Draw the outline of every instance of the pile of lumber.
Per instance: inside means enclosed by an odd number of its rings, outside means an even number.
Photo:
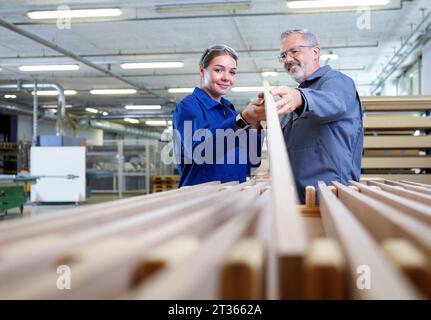
[[[363,179],[378,177],[399,180],[406,180],[430,184],[431,180],[431,115],[431,96],[406,96],[388,97],[381,96],[377,97],[361,97],[364,110],[364,126],[365,130],[364,149],[364,157],[362,163]]]

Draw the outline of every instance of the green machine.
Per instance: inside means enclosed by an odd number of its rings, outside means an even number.
[[[16,208],[20,208],[21,214],[23,211],[23,207],[26,202],[28,198],[27,185],[36,183],[37,178],[28,176],[4,175],[0,175],[0,213],[4,213],[7,214],[8,209]]]

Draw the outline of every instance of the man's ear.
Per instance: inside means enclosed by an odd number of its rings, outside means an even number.
[[[320,47],[317,46],[313,48],[313,57],[316,62],[316,60],[319,61],[320,55],[320,51],[321,51]]]

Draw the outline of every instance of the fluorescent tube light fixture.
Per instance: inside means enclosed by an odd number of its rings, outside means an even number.
[[[194,90],[194,88],[169,88],[168,91],[170,93],[192,93]]]
[[[167,121],[163,120],[148,120],[144,122],[146,123],[144,124],[151,126],[166,126],[168,124]]]
[[[121,9],[115,8],[108,8],[104,9],[80,9],[60,10],[38,11],[31,11],[26,14],[31,19],[35,20],[42,19],[48,19],[71,18],[86,18],[109,17],[113,17],[121,15],[122,13]]]
[[[122,69],[151,69],[170,68],[180,68],[184,66],[184,62],[140,62],[138,63],[123,63],[120,65]]]
[[[363,0],[359,1],[355,0],[303,0],[301,1],[287,1],[287,7],[294,10],[303,9],[307,10],[320,9],[325,9],[348,8],[354,8],[366,6],[384,6],[389,4],[391,0]]]
[[[134,124],[138,124],[140,121],[136,119],[132,118],[124,118],[124,121]]]
[[[43,91],[38,90],[37,92],[37,96],[56,96],[58,95],[58,91],[52,90],[41,90]],[[64,90],[64,94],[67,96],[72,95],[76,95],[77,93],[77,91],[75,90]],[[32,95],[34,95],[34,91],[32,91]]]
[[[17,68],[21,71],[28,72],[33,72],[54,71],[70,71],[79,70],[79,65],[73,64],[67,64],[63,65],[36,65],[20,66]]]
[[[97,109],[91,108],[85,108],[86,111],[92,113],[96,113],[96,115],[99,111]]]
[[[131,94],[136,94],[137,90],[135,89],[94,89],[90,91],[91,94],[96,95],[112,95]]]
[[[161,105],[127,105],[126,104],[125,109],[132,110],[159,110],[161,109]]]

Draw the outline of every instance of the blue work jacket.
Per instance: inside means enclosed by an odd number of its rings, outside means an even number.
[[[362,110],[360,100],[353,80],[344,74],[333,69],[329,66],[323,66],[298,86],[304,101],[304,108],[293,112],[281,118],[281,124],[299,196],[300,202],[305,203],[305,186],[317,186],[317,181],[323,181],[329,185],[332,181],[346,183],[350,180],[359,181],[363,146],[363,135]]]
[[[252,169],[258,167],[260,164],[263,135],[260,130],[237,130],[236,125],[236,118],[237,114],[233,105],[229,100],[221,97],[221,102],[215,101],[203,90],[196,87],[193,93],[187,96],[176,106],[173,118],[174,138],[174,152],[180,176],[179,186],[193,185],[213,181],[227,182],[232,181],[244,182]],[[235,137],[228,142],[228,138],[223,137],[224,134]]]

